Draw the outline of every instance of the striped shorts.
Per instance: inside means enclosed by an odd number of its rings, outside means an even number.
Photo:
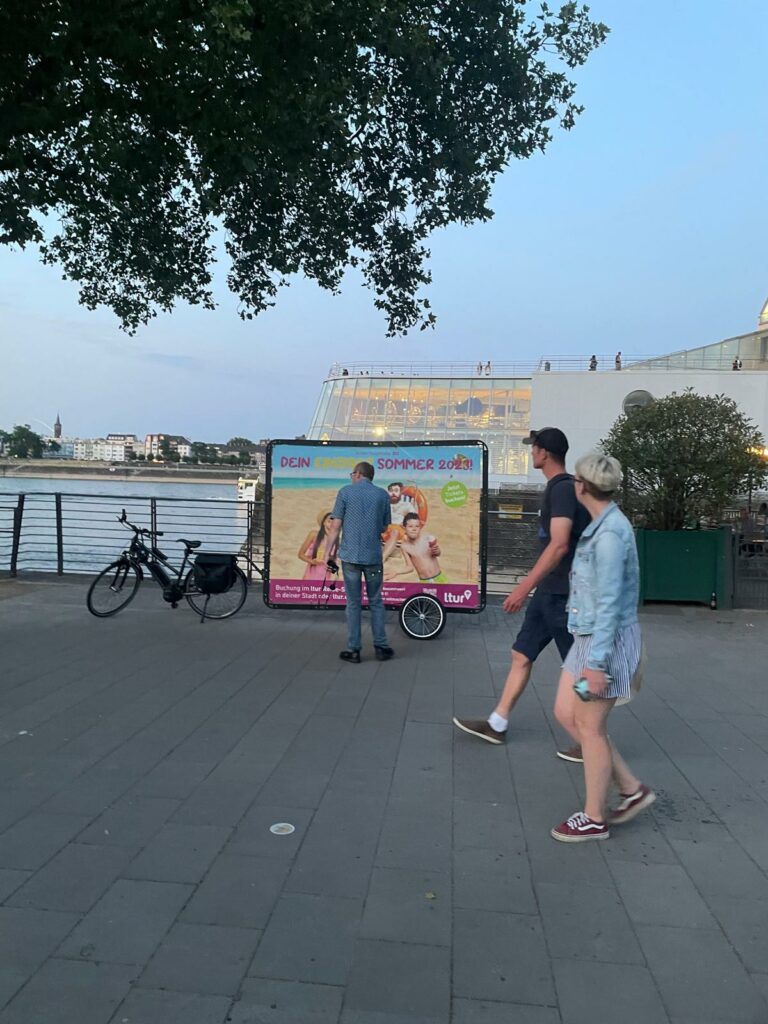
[[[639,687],[639,672],[642,656],[642,640],[639,622],[618,630],[613,646],[608,655],[606,673],[611,677],[607,691],[602,695],[606,698],[616,698],[616,704],[623,704],[630,701]],[[576,635],[572,646],[563,664],[563,668],[577,679],[581,677],[588,663],[592,641],[592,635]]]

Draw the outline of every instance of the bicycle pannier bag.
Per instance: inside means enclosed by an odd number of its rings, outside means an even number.
[[[210,595],[224,593],[232,587],[236,578],[236,556],[227,554],[201,553],[196,558],[193,568],[195,583],[202,593]]]

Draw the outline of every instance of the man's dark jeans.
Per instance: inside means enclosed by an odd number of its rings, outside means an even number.
[[[385,610],[382,595],[383,565],[363,565],[343,561],[342,566],[345,587],[348,636],[347,649],[352,650],[361,650],[361,607],[362,577],[365,577],[367,597],[371,616],[371,626],[374,645],[378,647],[388,647],[388,642],[385,629]]]

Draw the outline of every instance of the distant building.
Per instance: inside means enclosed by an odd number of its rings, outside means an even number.
[[[559,425],[570,440],[569,461],[596,447],[622,413],[688,387],[703,395],[727,394],[768,437],[768,299],[761,309],[756,331],[692,349],[655,357],[623,355],[619,374],[614,370],[615,356],[598,355],[598,371],[588,371],[588,358],[547,356],[524,365],[494,362],[491,376],[474,376],[474,363],[407,363],[335,365],[324,382],[307,436],[314,441],[394,441],[406,448],[411,441],[457,442],[468,439],[482,439],[489,447],[491,481],[538,485],[542,479],[530,462],[530,446],[523,444],[531,429]],[[732,373],[734,360],[743,372]]]
[[[121,441],[113,441],[108,439],[98,438],[96,439],[75,439],[73,443],[74,458],[83,460],[124,462],[127,458],[128,450],[133,451],[132,447]]]
[[[144,443],[144,453],[148,458],[151,454],[153,458],[162,458],[161,442],[167,442],[171,450],[177,452],[180,458],[188,458],[192,453],[191,443],[188,439],[180,435],[161,434],[147,434]]]
[[[54,439],[59,440],[62,435],[62,426],[59,413],[57,411],[57,417],[54,426]]]

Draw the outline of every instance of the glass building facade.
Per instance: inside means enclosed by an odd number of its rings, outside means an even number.
[[[325,380],[307,437],[314,440],[374,440],[403,441],[482,439],[489,447],[489,472],[510,477],[527,475],[530,449],[521,443],[530,431],[531,380],[524,378],[483,377],[479,378],[370,376],[361,374]]]

